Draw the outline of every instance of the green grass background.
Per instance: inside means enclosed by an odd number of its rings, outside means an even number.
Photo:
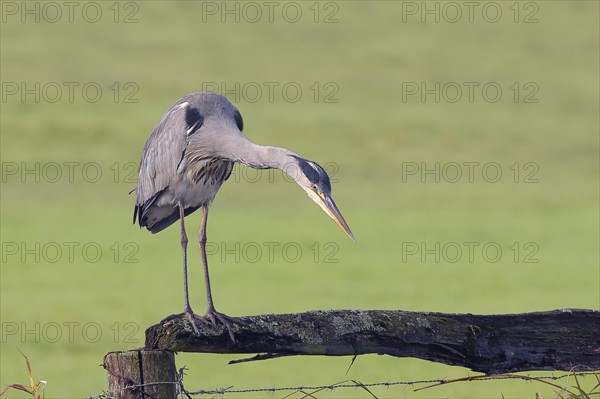
[[[232,247],[237,243],[297,243],[304,251],[298,263],[286,262],[279,250],[271,263],[264,254],[257,263],[215,255],[209,259],[217,308],[231,315],[306,311],[312,309],[397,309],[446,312],[507,313],[567,308],[599,308],[599,140],[599,3],[592,1],[538,1],[537,23],[515,23],[509,2],[498,2],[504,14],[498,23],[487,23],[477,11],[473,22],[420,21],[418,16],[403,21],[402,2],[337,2],[336,23],[314,23],[309,3],[300,3],[304,16],[299,23],[287,23],[276,11],[274,24],[263,18],[258,24],[203,16],[201,2],[138,2],[137,23],[113,23],[109,3],[100,3],[105,14],[99,23],[86,23],[76,11],[75,22],[37,23],[10,16],[1,26],[1,82],[98,82],[105,91],[97,104],[84,101],[76,89],[75,101],[39,102],[10,95],[1,105],[1,157],[6,163],[97,162],[104,174],[98,183],[88,183],[77,173],[72,183],[65,178],[55,183],[9,176],[1,187],[1,239],[4,243],[99,243],[104,253],[98,263],[85,262],[77,249],[73,263],[64,254],[57,263],[3,254],[0,285],[2,330],[0,384],[28,381],[19,348],[31,359],[35,378],[47,380],[46,398],[76,398],[100,393],[106,386],[106,374],[99,365],[105,352],[143,346],[144,328],[182,309],[181,258],[176,227],[154,236],[131,225],[133,197],[127,194],[136,184],[124,180],[125,164],[137,162],[151,129],[173,100],[208,83],[297,82],[305,92],[298,103],[285,102],[276,89],[275,101],[239,101],[247,136],[257,142],[283,146],[317,162],[338,164],[333,195],[359,241],[355,245],[295,186],[281,178],[226,182],[211,209],[209,240]],[[351,378],[366,382],[463,377],[469,370],[417,360],[361,355],[346,376],[350,358],[298,357],[227,367],[227,361],[240,356],[178,354],[176,364],[188,366],[187,389],[235,388],[330,384]],[[544,398],[557,397],[550,387],[516,381],[459,384],[415,393],[410,387],[373,390],[381,398],[534,398],[537,390]],[[487,183],[477,174],[474,183],[422,182],[418,176],[402,180],[402,163],[497,162],[505,173],[499,183]],[[488,104],[477,90],[474,102],[402,100],[402,82],[466,82],[498,82],[504,90],[502,100]],[[478,251],[472,264],[465,255],[455,263],[413,256],[403,260],[402,243],[469,242],[497,242],[505,252],[498,263],[485,262]],[[202,314],[205,304],[200,259],[193,244],[190,251],[192,302],[196,311]],[[538,103],[513,102],[508,87],[514,82],[536,82]],[[537,184],[514,183],[510,164],[532,162],[538,165]],[[508,248],[513,242],[538,244],[537,263],[515,262]],[[308,88],[314,82],[335,82],[337,103],[315,102]],[[137,103],[114,102],[109,85],[135,82]],[[337,244],[336,263],[326,263],[322,251],[316,263],[308,247],[316,243],[322,250],[328,241]],[[365,397],[364,390],[321,392],[318,397]],[[124,263],[124,244],[131,242],[138,248],[136,263]],[[189,237],[195,237],[200,215],[192,215],[187,222]],[[49,342],[53,322],[61,326],[58,342]],[[122,248],[116,262],[109,248],[114,242]],[[116,182],[110,167],[117,162],[121,173]],[[77,323],[71,340],[65,323]],[[94,327],[100,327],[101,337],[93,343]],[[93,326],[83,338],[83,325]],[[40,333],[26,333],[38,324]],[[127,10],[121,2],[121,21]]]

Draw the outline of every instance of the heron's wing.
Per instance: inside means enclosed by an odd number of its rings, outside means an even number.
[[[155,201],[157,197],[169,184],[177,174],[177,169],[187,146],[187,136],[202,125],[202,118],[195,108],[187,108],[188,103],[182,98],[172,105],[164,114],[153,130],[145,146],[140,163],[134,220],[138,211],[143,214],[143,208],[147,208]]]

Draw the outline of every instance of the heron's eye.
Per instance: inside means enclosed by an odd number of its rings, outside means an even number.
[[[316,192],[318,193],[318,188],[316,184],[312,184],[311,189]]]

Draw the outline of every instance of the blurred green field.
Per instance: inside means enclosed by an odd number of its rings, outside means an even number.
[[[132,225],[134,179],[129,175],[155,122],[176,98],[212,83],[249,89],[228,95],[243,113],[246,135],[256,142],[284,146],[333,170],[334,197],[359,242],[354,245],[300,190],[277,173],[258,176],[238,166],[211,209],[208,238],[218,249],[209,260],[217,309],[231,315],[297,312],[314,309],[397,309],[446,312],[503,313],[600,306],[599,237],[599,3],[594,1],[496,2],[503,14],[497,23],[486,22],[479,9],[470,23],[465,15],[456,23],[407,13],[406,2],[362,2],[296,3],[303,14],[298,23],[287,22],[277,7],[272,24],[266,15],[253,24],[249,8],[236,23],[235,16],[208,15],[205,2],[153,2],[99,3],[103,15],[97,23],[88,23],[76,10],[72,24],[64,14],[58,22],[24,20],[4,3],[0,39],[2,94],[0,118],[2,170],[1,211],[1,300],[0,385],[28,381],[20,349],[31,359],[35,378],[47,380],[46,398],[76,398],[99,394],[106,388],[106,374],[99,365],[105,352],[143,346],[144,328],[183,308],[181,258],[176,227],[155,236]],[[366,382],[459,378],[469,370],[412,359],[362,355],[346,375],[351,358],[289,358],[227,367],[227,361],[238,356],[178,354],[177,365],[189,367],[185,383],[188,390],[330,384],[351,378]],[[534,398],[538,390],[544,399],[557,397],[550,386],[513,381],[465,383],[415,393],[411,387],[372,390],[379,398]],[[452,85],[438,103],[433,96],[407,95],[406,88],[456,82],[464,89],[460,101],[450,102]],[[205,309],[199,252],[191,245],[191,296],[196,313]],[[472,184],[465,174],[453,184],[450,163],[478,162]],[[66,90],[55,103],[48,82],[79,83],[70,102]],[[80,89],[91,81],[104,90],[98,102],[87,101]],[[480,87],[491,82],[504,90],[496,103],[485,99]],[[325,398],[366,397],[363,390],[319,392]],[[491,184],[481,175],[484,164],[502,170],[500,181]],[[303,90],[297,103],[284,98],[281,88],[290,83]],[[21,97],[21,82],[33,88],[40,81],[40,101],[31,94]],[[189,237],[195,237],[200,217],[194,214],[187,221]],[[472,103],[462,82],[478,82]],[[421,170],[447,166],[439,180]],[[440,244],[440,261],[415,248],[433,249]],[[500,256],[480,251],[487,244],[502,248]],[[467,255],[465,242],[478,243],[472,261]],[[268,98],[265,82],[276,82],[273,101]],[[257,85],[265,89],[256,102],[250,89]],[[61,165],[62,178],[53,179],[53,163]],[[65,162],[74,162],[73,180],[69,181]],[[266,242],[275,245],[274,257],[269,260]],[[20,175],[29,168],[40,172],[39,183],[34,174]],[[535,10],[536,23],[522,23]],[[464,249],[457,261],[452,248]],[[301,248],[300,256],[282,249]],[[128,15],[138,22],[123,23]],[[514,4],[520,12],[515,23]]]

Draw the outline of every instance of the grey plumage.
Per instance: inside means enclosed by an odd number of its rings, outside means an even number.
[[[219,132],[209,131],[204,123],[212,118],[228,122],[227,115],[239,115],[234,121],[239,129],[243,127],[241,117],[238,110],[220,96],[212,93],[192,93],[178,100],[170,106],[153,130],[147,142],[141,159],[134,217],[134,224],[137,216],[140,226],[146,227],[153,233],[159,232],[179,219],[179,213],[177,207],[179,200],[183,200],[186,216],[202,206],[210,204],[223,181],[227,180],[233,168],[233,162],[218,156],[218,147],[210,144],[214,134]]]
[[[187,238],[183,218],[202,207],[203,215],[200,236],[200,243],[206,282],[208,309],[206,314],[214,323],[217,318],[227,327],[233,340],[233,334],[229,322],[235,320],[215,311],[212,301],[205,248],[208,207],[215,197],[223,182],[228,179],[236,162],[255,168],[278,168],[288,173],[298,184],[343,230],[354,241],[353,236],[331,197],[330,179],[324,169],[316,163],[305,159],[285,148],[257,145],[243,135],[243,120],[239,110],[220,94],[205,92],[195,92],[182,97],[171,105],[154,128],[144,148],[141,159],[133,220],[153,233],[160,232],[181,218],[181,242],[184,260],[185,311],[195,331],[198,332],[190,306],[187,285]]]

